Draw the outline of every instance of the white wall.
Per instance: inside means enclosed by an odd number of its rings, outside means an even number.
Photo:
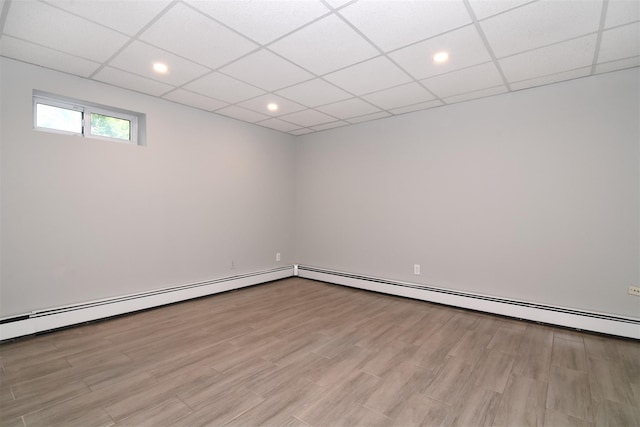
[[[59,305],[190,283],[281,266],[293,263],[294,161],[294,137],[155,98],[2,58],[0,63],[1,85],[1,248],[0,317]],[[142,147],[36,131],[32,129],[32,89],[147,113],[147,145]],[[282,252],[281,263],[275,262],[275,252]],[[234,271],[230,268],[232,259],[236,264]]]
[[[425,111],[299,137],[296,147],[296,259],[300,264],[490,295],[629,316],[640,317],[640,299],[626,294],[628,285],[640,284],[639,185],[640,72],[632,69]],[[413,276],[413,263],[421,264],[422,275]]]
[[[0,182],[1,210],[0,317],[32,310],[182,284],[296,263],[499,296],[638,317],[640,299],[626,295],[627,286],[640,283],[639,69],[623,71],[294,138],[290,136],[121,89],[5,59],[0,59]],[[147,147],[140,147],[33,131],[31,96],[33,88],[148,114]],[[423,265],[420,277],[411,274],[414,262]],[[275,251],[283,252],[282,263],[275,263]]]

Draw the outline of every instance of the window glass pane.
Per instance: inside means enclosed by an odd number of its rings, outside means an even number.
[[[74,110],[42,104],[36,104],[36,126],[41,127],[76,133],[82,133],[82,112]]]
[[[129,120],[93,113],[91,113],[91,134],[95,136],[100,136],[130,141],[130,130],[131,124]]]

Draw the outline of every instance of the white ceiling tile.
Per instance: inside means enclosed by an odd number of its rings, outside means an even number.
[[[251,110],[271,116],[279,116],[306,109],[306,107],[273,94],[267,94],[245,101],[239,104],[238,105]],[[279,106],[277,111],[272,112],[267,109],[267,105],[271,103],[275,103]]]
[[[330,15],[272,44],[269,48],[315,74],[321,75],[376,56],[380,53],[373,46],[335,15]]]
[[[338,8],[343,5],[350,2],[356,1],[358,0],[326,0],[326,2],[332,6],[334,8]]]
[[[513,91],[588,76],[591,72],[604,0],[169,0],[78,0],[0,1],[8,13],[0,40],[1,55],[83,77],[93,76],[95,80],[158,97],[297,135],[503,93],[507,91],[480,35],[470,20],[468,6],[480,23]],[[640,66],[640,0],[608,0],[595,74]],[[154,73],[150,68],[155,61],[167,63],[171,70],[165,75]],[[436,65],[432,55],[443,50],[451,55],[448,63]],[[381,57],[368,40],[391,52]],[[272,101],[281,107],[273,114],[265,108]],[[130,43],[129,36],[139,34],[140,38]],[[257,52],[258,44],[272,44]],[[99,65],[114,56],[104,69]]]
[[[174,88],[175,87],[146,78],[110,67],[105,67],[93,77],[93,79],[132,90],[158,96]]]
[[[298,129],[291,131],[287,132],[295,136],[307,134],[314,133],[314,130],[306,128],[300,128],[302,129]]]
[[[379,109],[366,102],[365,102],[358,98],[353,98],[347,100],[323,106],[316,108],[319,110],[338,118],[345,119],[353,117],[360,116],[380,111]]]
[[[217,114],[221,114],[230,117],[247,122],[253,123],[264,120],[269,118],[269,116],[262,114],[249,110],[236,106],[230,106],[223,108],[216,111]]]
[[[186,58],[212,68],[217,68],[257,48],[256,44],[223,26],[199,12],[182,4],[178,3],[166,13],[139,37],[142,40],[171,52],[177,53]]]
[[[595,71],[597,74],[602,73],[630,68],[640,66],[640,56],[635,56],[637,57],[623,59],[623,60],[614,61],[606,63],[598,64]]]
[[[582,68],[540,77],[510,84],[512,90],[517,90],[539,86],[582,77],[590,75],[591,70],[591,66],[587,66]]]
[[[276,118],[270,118],[270,119],[257,123],[258,124],[266,127],[284,132],[288,132],[299,128],[299,126]]]
[[[616,26],[629,23],[640,20],[640,1],[636,0],[609,0],[606,15],[605,24],[605,28]]]
[[[383,118],[389,117],[392,115],[384,111],[381,112],[375,113],[357,117],[354,117],[347,120],[349,122],[353,124],[358,123],[375,120]]]
[[[444,105],[440,100],[434,100],[422,103],[421,103],[399,108],[396,108],[388,111],[394,114],[401,114],[418,111],[424,110]]]
[[[168,0],[134,0],[85,1],[71,0],[49,0],[46,2],[93,21],[130,35],[136,34],[171,2]]]
[[[383,109],[390,109],[428,101],[434,99],[434,96],[417,83],[410,83],[408,84],[388,89],[363,96],[363,98]]]
[[[282,119],[299,125],[303,127],[308,127],[321,124],[336,121],[335,117],[332,117],[319,111],[310,109],[301,111],[279,117]]]
[[[483,89],[472,92],[466,93],[459,95],[452,96],[444,99],[447,104],[451,104],[455,103],[460,102],[492,96],[508,92],[506,86],[498,86],[496,87]]]
[[[411,78],[385,57],[378,57],[325,76],[325,79],[348,91],[357,95],[361,95],[394,86],[411,81]]]
[[[344,126],[351,124],[350,123],[343,121],[334,121],[336,122],[332,122],[314,126],[310,127],[314,130],[319,131],[324,130],[331,129]]]
[[[135,41],[122,51],[111,61],[109,65],[130,72],[156,80],[178,86],[190,81],[209,72],[209,69],[142,42]],[[168,73],[160,74],[153,71],[152,66],[154,62],[160,62],[166,64],[169,68]]]
[[[604,31],[602,35],[598,58],[598,62],[607,62],[634,56],[640,55],[640,22],[635,23]]]
[[[340,14],[349,20],[373,42],[384,51],[389,51],[470,23],[471,19],[462,0],[410,1],[384,0],[361,0],[340,10]]]
[[[309,107],[313,107],[338,101],[351,97],[351,95],[344,91],[320,79],[315,79],[278,91],[277,94]]]
[[[519,81],[557,73],[590,65],[593,61],[596,38],[595,34],[565,42],[502,59],[499,61],[502,69],[507,79],[510,83]]]
[[[219,109],[228,105],[227,103],[208,97],[188,91],[181,89],[176,90],[163,96],[163,98],[193,107],[211,111]]]
[[[261,50],[237,61],[220,70],[224,73],[261,88],[267,91],[272,91],[301,82],[305,80],[311,79],[313,75],[296,66],[272,53],[265,50]]]
[[[490,61],[491,58],[475,27],[471,25],[466,27],[402,49],[388,55],[417,79],[421,79],[477,64]],[[449,61],[443,64],[436,64],[433,59],[434,54],[443,51],[449,52]]]
[[[469,0],[469,3],[472,8],[477,19],[480,20],[496,14],[513,8],[520,5],[532,1],[530,0]]]
[[[542,0],[493,17],[481,22],[481,26],[495,54],[498,58],[565,40],[592,32],[597,31],[599,27],[602,8],[602,0],[561,1],[555,0]]]
[[[76,75],[84,77],[88,77],[99,68],[100,64],[95,62],[80,58],[61,52],[27,42],[5,35],[0,38],[0,51],[3,56],[38,65]]]
[[[28,1],[13,1],[10,5],[4,28],[4,33],[9,35],[101,63],[111,56],[128,41],[127,37],[121,34],[43,3]]]
[[[441,98],[447,97],[477,90],[497,86],[504,83],[493,61],[483,64],[426,79],[421,81],[424,85]]]
[[[212,17],[242,33],[261,44],[266,44],[292,31],[330,11],[318,0],[266,0],[254,1],[220,0],[216,1],[206,0],[187,0],[187,2]]]
[[[264,93],[264,91],[255,87],[217,72],[213,72],[185,85],[183,88],[196,92],[230,103],[234,103],[258,96]]]

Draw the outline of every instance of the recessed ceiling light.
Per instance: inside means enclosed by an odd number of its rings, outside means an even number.
[[[166,64],[160,63],[154,63],[153,66],[154,71],[158,73],[165,73],[168,71],[168,67]]]
[[[278,110],[278,105],[274,103],[270,103],[267,105],[267,109],[270,111],[274,112]]]
[[[444,63],[448,61],[449,57],[448,53],[443,51],[444,52],[439,52],[437,53],[433,56],[434,62],[439,63]]]

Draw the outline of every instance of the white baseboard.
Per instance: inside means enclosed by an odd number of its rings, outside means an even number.
[[[160,306],[227,291],[285,278],[293,276],[293,265],[282,268],[222,278],[209,281],[179,286],[163,289],[59,307],[45,310],[36,310],[23,315],[0,319],[0,341],[100,319]]]
[[[351,287],[432,302],[527,320],[630,338],[640,339],[640,319],[606,314],[508,299],[451,290],[411,283],[358,275],[312,267],[299,265],[297,269],[299,277],[307,278]]]

